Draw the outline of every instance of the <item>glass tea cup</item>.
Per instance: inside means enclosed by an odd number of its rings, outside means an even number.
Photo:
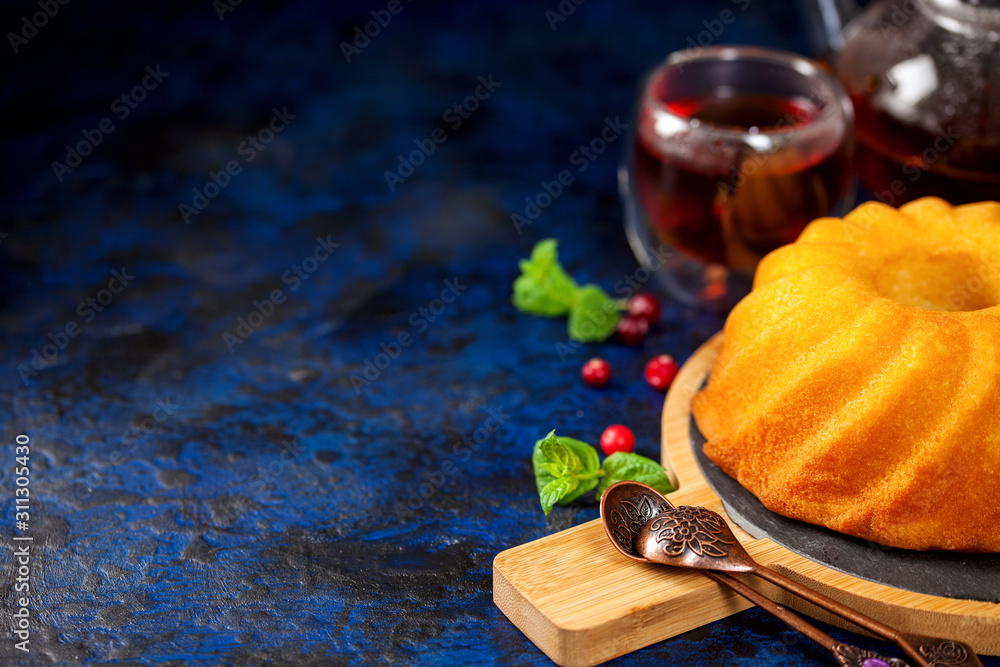
[[[726,311],[749,292],[755,267],[764,254],[796,239],[807,223],[819,217],[844,214],[854,199],[852,112],[851,102],[835,78],[812,62],[798,55],[764,48],[723,46],[675,52],[645,78],[637,100],[635,121],[619,176],[627,236],[639,262],[659,276],[672,296],[685,303]]]

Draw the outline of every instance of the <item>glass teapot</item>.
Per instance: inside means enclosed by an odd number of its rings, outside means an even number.
[[[857,10],[846,0],[817,0],[808,4],[818,48],[833,64],[855,107],[859,175],[863,184],[880,200],[895,206],[928,194],[942,197],[953,203],[1000,199],[1000,0],[883,0],[874,3],[840,30],[840,21]]]

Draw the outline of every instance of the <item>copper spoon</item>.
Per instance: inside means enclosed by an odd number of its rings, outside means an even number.
[[[897,645],[920,667],[982,666],[972,648],[960,642],[902,633],[754,562],[742,547],[722,517],[704,508],[676,508],[652,487],[633,482],[621,482],[608,488],[601,500],[602,521],[611,541],[623,554],[636,560],[700,569],[719,570],[723,572],[751,572]],[[839,643],[728,574],[705,572],[715,580],[727,585],[768,611],[776,612],[767,605],[779,608],[783,613],[780,618],[835,653],[841,665],[875,666],[907,664],[895,659],[888,659]],[[745,587],[767,603],[762,604],[737,587]],[[853,658],[842,654],[846,651],[858,654]]]
[[[623,554],[634,560],[650,563],[658,563],[661,561],[648,558],[638,550],[638,538],[648,523],[675,508],[656,491],[642,484],[627,482],[620,482],[609,487],[602,496],[601,505],[602,522],[613,545]],[[894,658],[885,657],[836,640],[782,606],[764,596],[735,577],[724,572],[702,570],[703,574],[721,584],[725,585],[833,653],[839,664],[844,667],[909,667],[908,663]]]

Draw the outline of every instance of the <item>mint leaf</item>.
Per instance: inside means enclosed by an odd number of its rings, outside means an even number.
[[[514,282],[512,302],[521,311],[540,316],[555,317],[569,314],[568,330],[570,339],[581,342],[598,342],[606,340],[615,332],[620,317],[619,304],[597,285],[589,284],[579,287],[558,262],[557,243],[556,239],[545,239],[535,244],[530,258],[519,262],[521,273]]]
[[[597,451],[587,443],[568,437],[558,437],[553,430],[544,438],[536,442],[532,456],[532,460],[537,489],[544,508],[546,498],[553,498],[556,490],[563,489],[563,493],[552,501],[552,504],[567,505],[597,486],[599,482],[598,478],[604,474],[601,470]],[[545,490],[553,481],[571,479],[573,482],[551,488],[548,495],[543,497]]]
[[[598,286],[594,284],[587,284],[577,290],[575,302],[570,310],[568,326],[569,336],[572,340],[583,342],[598,342],[606,340],[615,332],[620,317],[617,304]]]
[[[619,481],[627,480],[639,482],[649,485],[661,493],[668,493],[674,490],[662,466],[658,463],[648,458],[632,453],[618,452],[606,457],[602,469],[605,474],[601,480],[598,495],[602,494],[607,487]]]
[[[554,477],[566,476],[572,473],[565,465],[551,462],[546,462],[541,464],[541,467],[547,472]]]
[[[572,451],[577,457],[582,465],[577,472],[577,476],[591,476],[600,471],[600,464],[597,450],[592,446],[585,442],[568,437],[558,436],[557,441]]]
[[[534,315],[552,317],[564,315],[569,312],[576,300],[577,285],[558,262],[556,239],[546,239],[538,242],[534,247],[530,258],[519,262],[521,273],[512,286],[514,291],[512,301],[517,309]]]
[[[546,464],[542,466],[556,476],[576,473],[580,471],[582,464],[580,457],[559,440],[552,431],[541,443],[541,452]],[[557,469],[561,468],[563,472],[554,472],[553,468]]]
[[[571,495],[581,482],[573,477],[561,477],[552,480],[539,492],[541,505],[546,516],[551,512],[553,505]]]

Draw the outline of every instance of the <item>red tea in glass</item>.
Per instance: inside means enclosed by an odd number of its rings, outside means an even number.
[[[641,261],[648,266],[670,253],[660,272],[672,294],[685,301],[699,303],[718,302],[728,308],[747,292],[755,265],[768,252],[795,240],[807,223],[823,215],[843,213],[853,191],[850,103],[835,80],[810,62],[795,55],[751,47],[724,47],[676,53],[649,76],[639,102],[635,133],[621,180],[629,238]]]

